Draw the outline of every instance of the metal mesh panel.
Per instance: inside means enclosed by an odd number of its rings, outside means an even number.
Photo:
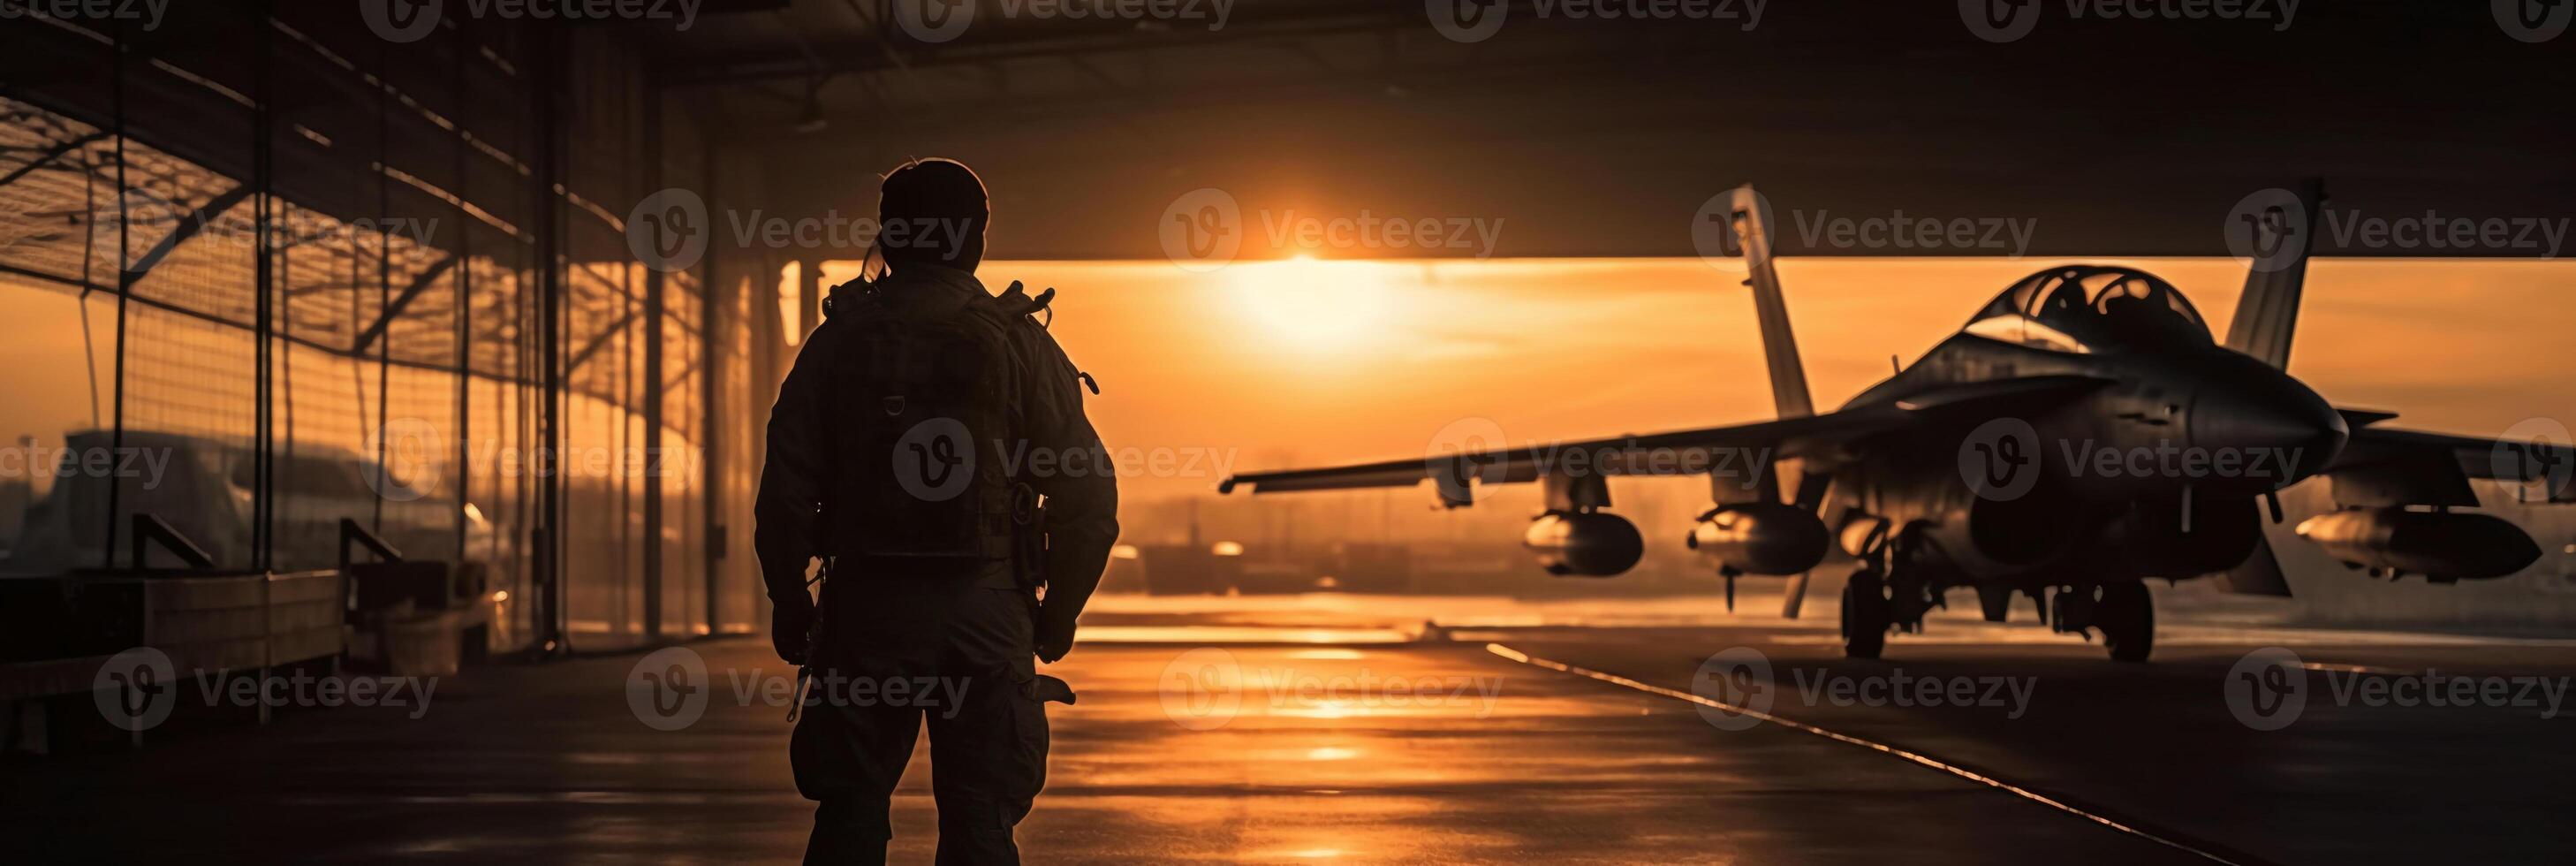
[[[0,515],[11,550],[0,571],[50,570],[107,563],[127,513],[163,511],[228,567],[313,568],[335,565],[342,519],[379,531],[409,556],[476,564],[501,594],[505,645],[564,636],[590,647],[745,623],[748,556],[726,559],[734,610],[717,612],[710,527],[728,521],[748,532],[749,430],[733,428],[729,477],[710,485],[699,455],[711,412],[745,428],[749,364],[731,357],[709,406],[703,277],[693,272],[663,276],[657,311],[623,237],[623,213],[650,188],[702,182],[703,138],[689,122],[666,118],[655,146],[653,97],[617,33],[496,24],[444,29],[415,44],[376,41],[345,4],[276,4],[271,22],[252,4],[190,6],[190,26],[217,39],[162,57],[176,42],[116,43],[114,32],[16,28],[20,49],[51,64],[43,80],[0,82],[0,307],[47,326],[62,381],[28,399],[13,420],[39,445],[121,441],[168,454],[182,482],[36,486],[0,478]],[[551,480],[538,473],[556,443],[565,461]],[[646,497],[658,485],[659,526],[647,526]],[[556,555],[544,558],[539,533],[551,525]],[[265,87],[290,95],[261,109]],[[727,354],[748,355],[748,343],[726,339]],[[551,444],[541,422],[559,412]]]

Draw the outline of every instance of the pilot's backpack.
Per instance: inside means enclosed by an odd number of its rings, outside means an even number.
[[[1027,320],[1000,299],[934,291],[894,298],[871,286],[860,292],[837,292],[828,327],[847,329],[836,352],[831,399],[832,472],[823,517],[825,552],[860,573],[881,572],[913,576],[966,575],[1013,554],[1012,506],[1017,480],[1009,470],[1023,459],[1017,376],[1009,330]]]

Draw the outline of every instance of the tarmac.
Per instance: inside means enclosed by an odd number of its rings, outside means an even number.
[[[2572,722],[2552,709],[2576,669],[2576,643],[2252,628],[2167,628],[2156,662],[2122,666],[2076,638],[1944,618],[1926,636],[1897,636],[1879,662],[1840,659],[1828,605],[1804,620],[1630,627],[1474,626],[1452,629],[1259,630],[1175,624],[1103,628],[1122,642],[1089,644],[1048,670],[1081,691],[1078,705],[1049,707],[1054,743],[1046,792],[1018,834],[1027,862],[1998,863],[2253,863],[2552,862],[2576,847]],[[471,669],[436,686],[426,705],[281,709],[267,725],[171,725],[138,749],[11,760],[0,823],[28,862],[165,860],[720,863],[794,861],[811,815],[789,781],[782,665],[759,639],[687,643],[678,650]],[[925,742],[895,799],[893,860],[928,863],[935,834]],[[2295,655],[2297,701],[2251,691],[2247,653],[2273,645]],[[658,691],[657,675],[691,656],[704,668],[701,709]]]

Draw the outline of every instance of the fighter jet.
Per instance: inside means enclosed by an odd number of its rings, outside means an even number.
[[[2012,284],[1922,358],[1828,413],[1815,413],[1771,255],[1769,216],[1749,186],[1733,191],[1725,218],[1742,252],[1779,416],[1776,421],[1559,444],[1458,448],[1415,458],[1348,466],[1244,473],[1221,482],[1221,494],[1246,485],[1254,494],[1433,485],[1444,507],[1470,506],[1480,485],[1539,482],[1545,506],[1523,537],[1543,569],[1559,576],[1617,576],[1643,556],[1643,535],[1610,509],[1609,476],[1708,474],[1713,499],[1684,542],[1725,579],[1730,609],[1739,575],[1788,577],[1783,615],[1797,617],[1809,575],[1835,545],[1859,563],[1842,592],[1841,631],[1847,656],[1877,658],[1890,631],[1915,632],[1951,588],[1973,588],[1989,621],[2003,621],[2019,592],[2057,632],[2101,636],[2113,660],[2145,661],[2155,633],[2148,579],[2213,579],[2230,592],[2283,596],[2290,592],[2260,521],[2283,521],[2278,491],[2314,478],[2328,485],[2334,508],[2297,526],[2295,533],[2353,569],[2388,578],[2412,573],[2439,583],[2507,576],[2536,562],[2540,549],[2522,528],[2477,508],[2470,478],[2512,482],[2525,501],[2576,502],[2576,450],[2563,441],[2475,438],[2389,428],[2392,412],[2339,408],[2285,371],[2323,188],[2313,182],[2247,220],[2248,239],[2273,258],[2256,258],[2225,343],[2220,345],[2192,304],[2168,282],[2133,267],[2055,265]]]

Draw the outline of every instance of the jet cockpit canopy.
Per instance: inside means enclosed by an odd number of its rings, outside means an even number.
[[[2190,302],[2175,288],[2158,277],[2132,268],[2076,265],[2048,269],[2023,278],[1990,302],[1964,330],[1972,335],[2050,351],[2090,353],[2105,345],[2168,344],[2178,342],[2213,343],[2209,328]]]

